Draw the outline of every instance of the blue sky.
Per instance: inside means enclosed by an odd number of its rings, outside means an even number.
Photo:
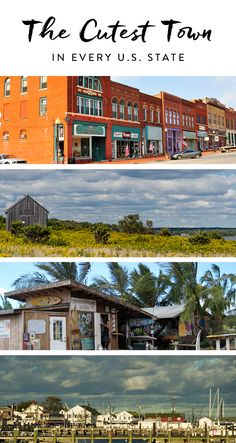
[[[11,291],[14,289],[11,285],[15,279],[24,274],[35,272],[37,270],[33,262],[0,262],[0,294],[6,291]],[[109,280],[109,271],[107,266],[105,262],[92,262],[91,272],[89,275],[87,283],[90,284],[92,283],[94,277],[103,276]],[[231,262],[216,262],[220,267],[222,273],[236,273],[236,267],[235,263]],[[213,262],[200,262],[198,268],[198,277],[200,278],[211,266]],[[156,262],[149,262],[145,262],[156,275],[158,275],[160,268],[159,264]],[[126,267],[129,271],[135,268],[139,262],[120,262],[121,265]],[[13,302],[14,306],[17,306],[17,303]]]
[[[147,170],[133,169],[128,170],[120,169],[106,170],[105,175],[103,170],[38,170],[26,169],[24,170],[2,170],[0,178],[0,214],[4,215],[4,210],[28,193],[48,210],[50,218],[68,219],[80,221],[116,223],[125,215],[138,213],[143,221],[152,220],[155,227],[235,227],[236,199],[236,170],[207,170],[175,169],[161,170],[153,169]]]
[[[84,404],[88,402],[99,410],[106,412],[110,403],[115,412],[126,409],[131,410],[137,410],[140,405],[143,411],[170,412],[172,396],[176,398],[176,411],[186,411],[187,416],[191,416],[192,408],[195,404],[197,418],[207,413],[208,392],[211,387],[213,393],[220,387],[221,396],[225,402],[225,415],[235,415],[236,357],[231,355],[224,358],[213,356],[191,356],[191,358],[184,356],[132,356],[128,355],[116,356],[57,356],[55,362],[55,356],[0,356],[0,382],[1,404],[10,404],[30,399],[40,401],[44,400],[46,396],[53,395],[58,396],[70,406],[77,404]]]
[[[145,76],[140,77],[128,76],[123,76],[121,77],[112,77],[113,80],[138,88],[141,91],[150,94],[154,94],[158,93],[162,90],[168,92],[186,99],[202,98],[207,97],[213,97],[218,99],[226,105],[236,108],[236,77],[228,76],[221,77],[217,76],[158,76]]]

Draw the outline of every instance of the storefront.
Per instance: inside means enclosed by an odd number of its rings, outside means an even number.
[[[208,133],[205,129],[205,126],[199,126],[199,130],[197,132],[197,146],[198,150],[204,151],[208,149],[208,144],[209,140]]]
[[[145,126],[144,130],[143,131],[143,154],[149,154],[154,155],[163,154],[162,130],[162,128],[161,127],[149,126]]]
[[[196,143],[197,139],[196,132],[190,131],[183,131],[183,136],[182,149],[191,149],[195,150],[196,148]]]
[[[77,122],[79,121],[73,123],[72,149],[72,157],[75,163],[80,161],[87,160],[100,161],[105,160],[105,152],[106,130],[106,126],[98,123],[95,124],[87,122]]]
[[[182,131],[181,131],[178,129],[170,128],[166,128],[165,130],[166,142],[166,146],[167,154],[170,155],[181,151],[182,149]]]
[[[127,349],[127,335],[128,325],[131,318],[152,318],[152,315],[135,306],[104,294],[90,287],[68,280],[18,290],[5,294],[9,298],[19,302],[24,303],[24,307],[7,311],[0,310],[0,350],[48,350],[55,351],[72,350]]]
[[[112,159],[127,158],[137,158],[141,156],[140,145],[140,130],[139,128],[120,126],[113,126],[112,131]]]
[[[215,150],[219,149],[221,147],[226,145],[226,131],[221,131],[217,129],[213,130],[209,130],[209,148]]]

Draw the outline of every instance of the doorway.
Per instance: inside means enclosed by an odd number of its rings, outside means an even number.
[[[50,350],[66,350],[66,317],[60,317],[52,316],[54,317],[50,317]]]

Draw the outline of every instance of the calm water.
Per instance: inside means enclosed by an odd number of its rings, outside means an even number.
[[[235,241],[236,240],[236,236],[227,236],[223,238],[226,240],[234,240]]]

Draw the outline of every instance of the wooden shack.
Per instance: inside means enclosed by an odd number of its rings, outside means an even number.
[[[125,349],[129,332],[128,325],[131,318],[144,318],[153,319],[152,315],[133,305],[122,301],[117,297],[109,296],[92,288],[73,281],[69,280],[52,283],[31,288],[27,288],[6,293],[5,296],[25,304],[23,308],[6,311],[0,311],[0,350],[68,350],[87,350],[102,349],[102,328],[104,323],[108,324],[110,341],[109,349]]]
[[[48,218],[48,210],[27,194],[15,203],[5,211],[6,217],[6,229],[10,232],[12,223],[16,221],[20,221],[26,226],[37,224],[38,225],[47,226]]]

